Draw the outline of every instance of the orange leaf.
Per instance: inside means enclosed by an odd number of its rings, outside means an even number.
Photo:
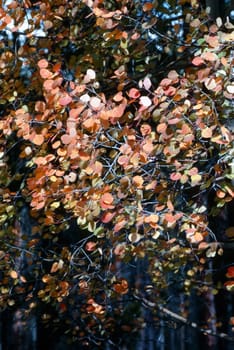
[[[143,10],[144,12],[151,11],[153,8],[153,4],[149,2],[145,3],[143,6]]]
[[[12,270],[11,269],[10,276],[11,278],[16,279],[18,278],[18,273],[16,271]]]
[[[148,216],[147,215],[144,219],[144,222],[149,224],[151,227],[156,228],[157,228],[158,225],[157,224],[159,220],[159,216],[156,214],[152,214]]]
[[[165,123],[160,123],[157,127],[157,132],[160,133],[164,133],[165,132],[167,128],[167,124]]]
[[[101,197],[100,202],[101,208],[104,209],[112,209],[114,208],[113,203],[114,199],[112,195],[109,193],[104,193]]]
[[[87,119],[83,122],[83,127],[88,130],[88,131],[93,133],[98,131],[100,126],[100,122],[92,117],[91,117]]]
[[[212,129],[208,127],[204,128],[206,129],[202,129],[201,134],[202,137],[205,138],[211,138],[212,136]]]
[[[35,134],[32,139],[31,141],[36,145],[41,146],[44,142],[44,136],[40,134]]]
[[[221,199],[225,197],[226,195],[227,194],[223,191],[219,189],[216,191],[216,196]]]
[[[58,262],[54,262],[51,268],[50,273],[54,273],[58,271],[59,269],[59,263]]]
[[[142,177],[143,176],[134,176],[133,179],[133,185],[137,187],[138,188],[142,188],[142,187],[144,180]]]

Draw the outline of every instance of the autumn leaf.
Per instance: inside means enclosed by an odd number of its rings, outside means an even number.
[[[59,100],[59,104],[62,106],[66,106],[70,104],[72,102],[72,98],[68,95],[65,95],[61,96]]]
[[[200,57],[199,56],[195,57],[192,61],[192,63],[196,66],[198,66],[203,64],[206,62]]]
[[[89,252],[91,252],[95,250],[96,248],[96,243],[92,241],[88,242],[87,242],[85,246],[85,249]]]
[[[136,99],[140,97],[141,95],[138,89],[134,88],[133,88],[131,89],[130,90],[128,94],[129,96],[130,97],[134,99]]]
[[[48,61],[45,59],[41,59],[40,62],[39,60],[37,64],[40,69],[47,68],[48,66]]]
[[[113,194],[108,193],[104,193],[101,197],[100,200],[100,204],[102,209],[106,210],[107,209],[112,209],[114,208],[113,201],[114,203],[114,199],[112,195]]]
[[[177,181],[181,179],[181,174],[180,173],[176,173],[174,172],[170,174],[170,179],[173,181]]]
[[[224,285],[228,291],[233,292],[234,290],[234,280],[230,280],[232,281],[228,281],[224,283]]]
[[[18,274],[17,271],[13,270],[11,270],[10,273],[10,277],[13,279],[17,279],[18,278]]]
[[[35,145],[40,146],[44,143],[44,136],[40,134],[36,134],[32,136],[32,141]]]
[[[53,75],[49,70],[45,68],[41,68],[40,70],[40,74],[43,79],[47,79],[52,77]]]
[[[116,293],[124,295],[124,294],[128,293],[128,284],[127,280],[123,279],[118,282],[114,284],[113,288]]]
[[[228,267],[226,275],[226,277],[230,278],[234,278],[234,266],[229,266],[231,267]]]

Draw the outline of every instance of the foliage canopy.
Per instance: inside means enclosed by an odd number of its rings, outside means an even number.
[[[1,6],[0,80],[1,84],[0,157],[0,175],[1,273],[0,308],[15,307],[25,300],[27,313],[50,305],[57,313],[57,322],[66,321],[67,331],[74,340],[83,338],[85,343],[107,338],[121,325],[123,332],[136,332],[141,322],[138,301],[127,302],[131,298],[150,289],[152,300],[161,305],[166,301],[167,290],[176,280],[179,290],[189,294],[192,287],[202,293],[214,288],[207,280],[206,262],[217,254],[222,254],[222,248],[209,225],[209,215],[217,215],[233,198],[231,163],[233,155],[231,114],[234,91],[233,78],[233,24],[218,19],[216,24],[211,23],[198,1],[105,1],[101,0],[14,1]],[[147,277],[133,281],[128,278],[128,269],[144,260]],[[226,289],[234,289],[233,273],[228,269]],[[42,318],[47,322],[51,317],[50,312],[42,312]],[[32,230],[24,221],[28,211]],[[227,235],[233,238],[233,228],[228,228]]]

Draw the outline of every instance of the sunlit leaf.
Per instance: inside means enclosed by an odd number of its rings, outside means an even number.
[[[13,270],[11,270],[10,273],[10,277],[14,279],[17,279],[18,278],[18,274],[17,271]]]

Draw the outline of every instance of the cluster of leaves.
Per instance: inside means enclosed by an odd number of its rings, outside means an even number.
[[[157,30],[162,22],[169,23],[171,1],[165,6],[159,1],[142,3],[137,1],[58,1],[29,2],[11,1],[1,8],[1,36],[10,36],[1,42],[0,53],[1,80],[0,163],[1,202],[0,206],[1,240],[0,258],[2,283],[0,290],[0,304],[2,308],[15,305],[24,295],[32,311],[40,302],[52,305],[58,311],[58,319],[67,319],[67,326],[74,339],[83,337],[87,343],[86,325],[94,340],[112,332],[121,325],[123,331],[137,330],[136,318],[124,320],[127,313],[122,302],[140,286],[130,284],[122,267],[146,258],[152,284],[158,299],[176,276],[180,276],[182,287],[188,292],[191,286],[200,286],[206,260],[222,252],[208,224],[207,193],[213,192],[215,205],[212,209],[214,215],[233,198],[231,167],[233,138],[228,120],[234,92],[232,79],[233,64],[230,53],[233,40],[233,27],[231,23],[208,24],[196,1],[186,11],[187,35],[183,45],[173,39],[184,29],[179,20],[174,22],[168,37]],[[162,53],[153,58],[152,45],[148,44],[153,34],[162,41],[153,48],[164,44],[167,55],[176,51],[179,58],[194,56],[183,68],[175,62],[173,69],[168,67],[164,77],[159,79],[154,63],[162,57]],[[68,228],[72,220],[76,220],[78,226],[85,234],[78,232],[77,242],[69,246],[60,246],[60,233]],[[25,237],[19,217],[25,202],[29,208],[32,227],[31,237]],[[25,258],[29,266],[26,273],[21,265]],[[52,315],[44,313],[43,318],[48,321]],[[178,14],[185,2],[179,1]],[[131,315],[139,314],[137,309]]]

